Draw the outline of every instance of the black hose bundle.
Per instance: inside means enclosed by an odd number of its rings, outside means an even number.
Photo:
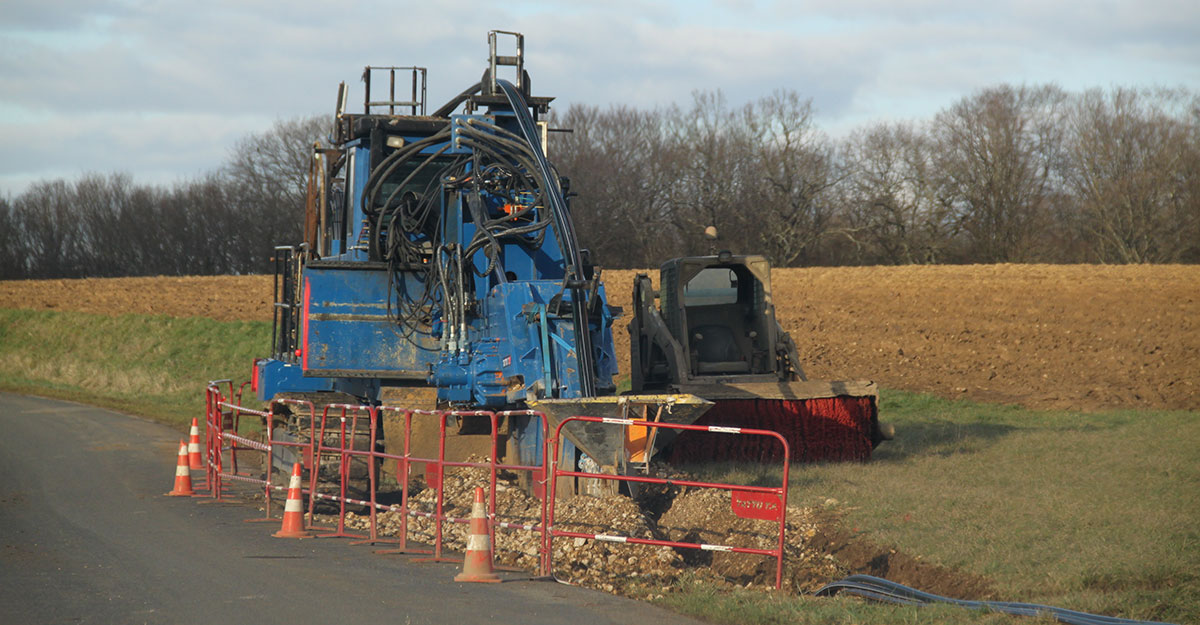
[[[595,363],[588,318],[588,294],[584,287],[586,279],[577,237],[558,178],[540,150],[534,149],[533,154],[536,168],[531,172],[539,178],[542,188],[547,191],[546,197],[556,227],[558,243],[567,266],[563,283],[564,289],[569,287],[575,304],[573,312],[574,330],[578,368],[577,372],[581,397],[592,397],[596,396]],[[534,122],[522,95],[510,82],[501,79],[497,82],[512,107],[522,134],[523,143],[536,148],[540,143]]]
[[[520,135],[482,119],[470,118],[457,127],[456,147],[471,148],[471,155],[450,155],[452,129],[450,125],[430,136],[398,148],[373,167],[365,184],[361,207],[370,227],[366,243],[370,258],[389,263],[388,313],[408,336],[429,332],[434,315],[440,312],[451,342],[465,319],[467,300],[475,276],[495,275],[500,283],[508,280],[500,263],[503,244],[517,244],[531,251],[541,248],[549,225],[567,226],[557,238],[567,260],[569,277],[580,266],[556,173],[545,160],[537,144],[524,99],[509,97],[523,131]],[[447,193],[462,193],[466,210],[477,230],[463,247],[437,245],[445,228],[442,203]],[[476,84],[434,115],[443,116],[459,101],[480,89]],[[481,270],[471,261],[481,250],[488,262]],[[494,218],[495,202],[501,202],[507,212]],[[412,188],[422,180],[429,180],[421,190]],[[444,145],[429,154],[422,153],[440,143]],[[491,208],[482,199],[489,196]]]

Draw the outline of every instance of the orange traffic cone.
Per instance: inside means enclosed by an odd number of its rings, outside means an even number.
[[[204,467],[202,460],[198,424],[197,419],[193,417],[190,429],[188,448],[188,452],[189,468],[195,470],[203,469]]]
[[[453,579],[457,582],[498,582],[502,581],[493,571],[491,543],[484,504],[484,496],[482,487],[477,487],[470,520],[470,527],[463,571]]]
[[[191,496],[195,494],[192,488],[190,473],[188,465],[188,458],[187,447],[181,439],[179,448],[174,488],[166,495],[173,496]]]
[[[313,535],[304,528],[304,518],[301,490],[301,463],[294,463],[293,471],[290,480],[284,511],[281,530],[273,534],[274,537],[287,538],[307,538]]]

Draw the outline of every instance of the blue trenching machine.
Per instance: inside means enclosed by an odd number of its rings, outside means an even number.
[[[328,146],[314,145],[309,183],[304,244],[275,249],[276,292],[273,357],[255,362],[255,388],[259,399],[302,398],[320,405],[341,402],[397,405],[410,408],[500,411],[531,408],[549,414],[553,423],[570,415],[617,416],[667,407],[671,422],[693,422],[711,403],[688,395],[646,395],[616,399],[613,378],[617,371],[611,329],[617,310],[607,304],[600,270],[592,266],[573,229],[567,182],[546,158],[546,115],[552,98],[531,96],[521,33],[489,32],[490,62],[481,80],[429,115],[425,109],[425,69],[417,67],[366,67],[363,113],[348,111],[346,83],[341,84]],[[563,441],[562,458],[612,467],[622,463],[621,436],[589,435],[580,428]],[[503,426],[509,460],[540,463],[541,424],[536,417],[512,417]],[[304,437],[302,418],[271,424],[281,434]],[[454,430],[465,435],[480,428],[470,417],[456,417]],[[387,96],[373,99],[371,77],[387,77]],[[384,423],[384,441],[399,439],[396,423]],[[515,54],[497,54],[499,40],[515,42]],[[411,98],[397,100],[397,75],[404,91],[411,85]],[[512,82],[497,76],[505,68],[515,70]],[[489,450],[480,439],[472,450]],[[417,433],[415,446],[429,442]]]

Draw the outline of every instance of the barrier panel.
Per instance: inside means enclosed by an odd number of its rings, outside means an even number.
[[[545,496],[539,497],[541,508],[537,523],[501,522],[496,517],[498,475],[500,471],[528,472],[533,489],[545,493],[550,422],[538,411],[512,411],[499,414],[487,411],[420,411],[391,406],[329,404],[318,418],[313,403],[294,399],[275,399],[264,413],[239,405],[244,384],[236,392],[237,402],[230,402],[223,389],[234,395],[233,381],[221,380],[210,383],[206,391],[206,475],[213,486],[212,497],[221,500],[229,480],[262,486],[266,521],[272,517],[272,491],[285,491],[286,486],[273,484],[275,457],[280,447],[298,447],[310,477],[303,493],[308,496],[308,523],[310,527],[318,498],[338,504],[337,526],[319,537],[344,537],[366,542],[398,542],[400,548],[377,553],[421,553],[431,555],[433,561],[459,561],[443,557],[444,544],[443,523],[469,524],[470,518],[446,516],[444,480],[449,470],[457,468],[483,468],[487,475],[489,537],[494,542],[496,529],[539,532],[539,569],[547,569]],[[537,420],[541,433],[541,464],[500,463],[500,419],[522,416]],[[446,424],[447,418],[482,417],[489,423],[490,452],[483,462],[446,457]],[[413,509],[407,477],[411,466],[424,464],[436,495],[432,512]],[[416,457],[412,452],[413,418],[438,419],[437,457]],[[388,453],[376,449],[384,413],[399,414],[404,420],[403,453]],[[378,503],[378,469],[384,461],[396,461],[402,498],[399,506]],[[433,550],[415,550],[408,545],[409,517],[424,517],[433,521]],[[276,428],[280,406],[289,406],[297,427],[304,428],[305,422],[312,437],[306,441],[283,440]],[[346,504],[366,506],[369,512],[367,536],[346,531]],[[379,540],[378,511],[400,512],[401,530],[399,540]],[[253,415],[263,420],[266,442],[238,434],[241,415]],[[251,451],[263,454],[263,471],[256,476],[237,469],[238,454]],[[365,462],[366,495],[361,499],[348,496],[354,462]],[[325,480],[320,467],[329,457],[335,458],[336,478]],[[322,485],[334,487],[334,493],[322,492]],[[226,457],[233,468],[227,471]],[[360,444],[365,436],[366,449]]]
[[[426,560],[452,562],[456,560],[445,558],[442,554],[444,542],[443,537],[443,525],[447,522],[463,524],[469,524],[469,517],[449,517],[445,515],[445,488],[447,467],[473,467],[489,469],[488,503],[489,535],[494,540],[493,520],[495,511],[495,485],[497,473],[495,468],[498,438],[497,419],[494,413],[486,411],[434,411],[433,415],[439,418],[438,457],[435,459],[422,459],[410,458],[410,467],[413,460],[426,462],[428,466],[432,464],[438,476],[437,481],[435,503],[435,513],[433,517],[435,536],[433,557]],[[476,463],[464,461],[448,461],[445,456],[446,438],[446,417],[472,417],[489,417],[491,428],[491,450],[487,463]],[[411,438],[411,430],[406,430],[406,438]]]
[[[506,464],[498,465],[499,469],[528,472],[530,476],[530,489],[534,497],[540,500],[540,522],[536,527],[524,524],[498,523],[491,524],[502,528],[535,531],[541,534],[539,566],[539,575],[550,575],[549,533],[545,530],[549,526],[547,522],[547,490],[546,482],[549,478],[548,464],[551,456],[550,446],[554,443],[550,436],[549,421],[544,413],[534,410],[501,411],[498,416],[508,419],[511,425],[513,417],[527,417],[538,420],[541,425],[541,443],[540,448],[542,465],[532,465]],[[493,547],[495,544],[495,527],[493,527],[491,538]]]
[[[212,486],[212,494],[218,501],[222,500],[225,488],[224,477],[224,463],[225,451],[231,451],[231,458],[236,457],[234,450],[225,446],[225,441],[228,435],[225,431],[227,427],[232,427],[234,422],[233,411],[226,412],[226,408],[233,406],[220,391],[218,385],[209,385],[209,411],[207,421],[206,444],[207,468],[206,479]],[[232,381],[230,387],[232,393]]]
[[[401,506],[381,506],[372,501],[370,505],[379,509],[399,512],[401,516],[401,535],[398,548],[376,551],[381,554],[398,553],[420,553],[433,556],[428,561],[458,561],[445,559],[442,554],[444,545],[443,523],[470,524],[470,518],[446,516],[444,483],[449,468],[473,468],[486,469],[488,475],[487,502],[489,537],[494,546],[496,529],[535,531],[542,534],[539,551],[539,568],[543,570],[547,559],[544,551],[545,505],[543,496],[539,524],[500,522],[496,518],[498,474],[499,470],[527,472],[531,474],[531,482],[540,483],[544,492],[545,461],[548,456],[545,447],[548,437],[548,421],[542,413],[535,411],[510,411],[502,414],[485,411],[426,411],[387,406],[380,406],[379,413],[393,412],[404,418],[403,454],[375,452],[374,456],[384,460],[394,460],[397,464],[397,477],[401,490]],[[542,430],[542,464],[532,465],[499,462],[499,418],[511,418],[515,416],[526,416],[538,419]],[[484,417],[489,422],[490,452],[485,462],[474,462],[446,459],[446,420],[455,417]],[[427,473],[427,482],[436,492],[433,512],[424,512],[410,508],[408,477],[412,466],[424,463]],[[417,457],[412,454],[413,417],[425,419],[438,419],[438,453],[436,458]],[[410,516],[430,518],[434,525],[433,551],[412,549],[408,544],[408,520]],[[375,518],[372,514],[370,536],[372,542],[379,542]]]
[[[364,539],[363,535],[347,533],[345,527],[346,503],[369,506],[371,524],[374,528],[376,517],[376,490],[375,457],[377,414],[375,408],[364,405],[340,404],[329,404],[323,408],[318,434],[313,437],[312,463],[310,469],[309,519],[313,518],[316,499],[336,501],[339,508],[337,528],[331,533],[319,534],[318,538],[339,537]],[[369,501],[348,498],[347,493],[351,476],[352,459],[364,457],[367,467]],[[337,478],[338,496],[332,496],[319,492],[319,478],[322,456],[328,454],[337,456]],[[337,446],[326,445],[326,434],[329,430],[330,409],[341,412],[338,417]],[[358,438],[360,417],[365,414],[367,421],[369,443],[366,450],[356,450],[355,443]],[[347,429],[348,411],[350,424]]]
[[[575,416],[562,421],[551,433],[548,419],[539,411],[425,411],[392,406],[329,404],[318,419],[313,403],[294,399],[275,399],[264,413],[239,405],[244,385],[235,391],[232,380],[210,382],[206,392],[206,476],[212,498],[222,499],[225,479],[262,485],[267,519],[271,516],[272,491],[284,491],[287,487],[273,485],[274,457],[279,447],[297,447],[309,472],[308,488],[302,492],[309,496],[307,523],[311,526],[316,499],[338,502],[337,528],[319,537],[345,537],[371,543],[398,543],[398,548],[375,553],[414,553],[432,555],[431,561],[459,561],[443,557],[443,523],[470,524],[470,519],[445,515],[445,485],[448,469],[475,468],[487,471],[488,533],[494,547],[496,529],[539,532],[539,574],[553,575],[553,538],[571,538],[762,555],[776,558],[776,589],[781,587],[789,463],[788,441],[777,432],[758,429],[670,424],[628,419]],[[779,530],[777,549],[762,549],[555,530],[554,514],[557,480],[564,477],[710,488],[730,491],[734,512],[740,516],[778,522]],[[567,470],[558,466],[563,427],[572,420],[626,427],[662,428],[732,435],[774,437],[782,447],[782,485],[775,488]],[[497,518],[497,487],[499,471],[527,472],[530,486],[541,506],[537,523],[500,522]],[[446,458],[446,420],[457,416],[488,419],[491,452],[485,462]],[[541,464],[499,462],[500,419],[532,418],[539,422]],[[413,419],[438,419],[437,457],[417,457],[412,452]],[[408,477],[412,467],[423,463],[435,494],[433,511],[413,509]],[[403,418],[402,453],[390,453],[376,449],[386,413]],[[396,462],[401,504],[380,504],[378,469],[385,462]],[[274,427],[280,406],[287,406],[301,429],[307,419],[309,440],[279,440]],[[433,521],[433,550],[415,550],[408,545],[409,517],[423,517]],[[369,534],[363,535],[346,532],[347,504],[363,505],[369,509]],[[263,477],[256,477],[237,470],[236,454],[250,451],[263,453]],[[400,513],[400,536],[396,539],[379,539],[378,510]],[[348,497],[352,463],[366,463],[367,495],[362,499]],[[238,434],[242,414],[264,419],[265,442]],[[322,458],[336,458],[336,480],[322,482]],[[322,484],[335,486],[336,494],[320,492]],[[225,471],[224,455],[228,454],[233,470]],[[355,442],[363,438],[366,423],[366,450]]]
[[[229,451],[230,460],[234,476],[238,473],[236,467],[238,447],[232,438],[237,435],[226,433],[228,429],[236,433],[240,423],[240,414],[243,409],[240,405],[241,396],[246,384],[241,385],[235,394],[232,380],[216,380],[209,383],[206,395],[206,487],[218,501],[222,499],[224,486],[223,477],[234,477],[224,473],[224,451]],[[221,385],[227,385],[229,392],[228,398],[221,391]],[[231,439],[230,447],[223,446],[226,439]]]
[[[782,446],[782,484],[778,487],[746,486],[632,475],[616,475],[594,472],[561,470],[558,463],[559,447],[554,446],[554,460],[550,465],[550,490],[547,516],[548,530],[547,547],[548,557],[547,574],[553,575],[553,559],[552,540],[557,537],[581,538],[608,542],[637,544],[772,556],[776,559],[776,590],[782,588],[782,581],[790,450],[784,437],[775,431],[732,427],[685,425],[606,417],[573,416],[561,421],[555,429],[554,440],[560,439],[564,426],[571,422],[584,422],[626,427],[632,426],[706,432],[731,435],[769,436],[777,439]],[[733,511],[740,516],[777,521],[779,528],[779,535],[776,549],[763,549],[578,532],[556,529],[554,516],[556,483],[559,477],[578,477],[625,482],[710,488],[730,491]]]
[[[287,407],[290,414],[295,415],[298,423],[304,420],[303,412],[307,410],[310,433],[315,425],[315,406],[309,401],[290,398],[275,399],[269,404],[267,412],[254,411],[241,408],[240,410],[248,414],[254,414],[262,419],[266,442],[265,446],[255,441],[246,441],[245,445],[266,452],[263,460],[264,477],[261,481],[264,488],[264,506],[266,519],[270,519],[272,500],[271,491],[286,491],[286,486],[274,484],[275,458],[277,447],[299,449],[303,466],[310,469],[313,465],[313,445],[311,439],[307,442],[301,442],[276,439],[275,424],[279,415],[277,409],[282,406]],[[285,475],[290,477],[290,472],[285,471]],[[234,469],[236,474],[236,463]]]
[[[207,416],[206,421],[206,482],[211,485],[211,494],[218,501],[223,499],[226,480],[244,482],[263,486],[265,515],[263,520],[271,520],[272,490],[283,491],[286,487],[273,485],[274,457],[275,447],[301,447],[305,463],[312,466],[312,444],[274,440],[273,424],[275,420],[277,406],[289,405],[307,409],[310,426],[315,422],[314,409],[311,402],[292,399],[281,399],[271,402],[268,411],[255,410],[240,405],[242,393],[249,382],[243,383],[236,393],[236,402],[231,402],[221,393],[220,386],[227,383],[232,394],[232,381],[222,380],[209,383],[206,395]],[[238,452],[256,451],[263,454],[263,478],[258,478],[238,469]],[[248,414],[262,419],[266,442],[240,435],[241,417]],[[225,471],[224,460],[227,451],[230,462],[230,471]]]
[[[409,508],[409,488],[408,477],[412,462],[421,460],[412,458],[411,453],[411,441],[412,419],[415,414],[428,415],[438,415],[440,412],[409,409],[391,406],[379,406],[378,411],[381,423],[384,414],[391,412],[404,416],[404,439],[401,454],[389,453],[380,453],[379,457],[384,460],[394,460],[397,464],[397,482],[401,489],[401,500],[400,507],[388,506],[383,509],[400,512],[400,538],[395,540],[382,540],[378,538],[376,519],[372,514],[369,540],[377,542],[396,542],[399,546],[395,549],[375,551],[376,553],[387,554],[413,553],[428,554],[435,553],[429,550],[415,549],[408,546],[408,518],[415,515]]]

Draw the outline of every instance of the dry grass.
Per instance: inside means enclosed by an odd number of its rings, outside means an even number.
[[[133,315],[113,316],[73,312],[38,312],[0,309],[0,388],[35,393],[94,403],[183,425],[203,413],[203,388],[208,379],[248,377],[252,358],[266,351],[269,341],[270,323],[252,322],[219,322],[207,319]]]

